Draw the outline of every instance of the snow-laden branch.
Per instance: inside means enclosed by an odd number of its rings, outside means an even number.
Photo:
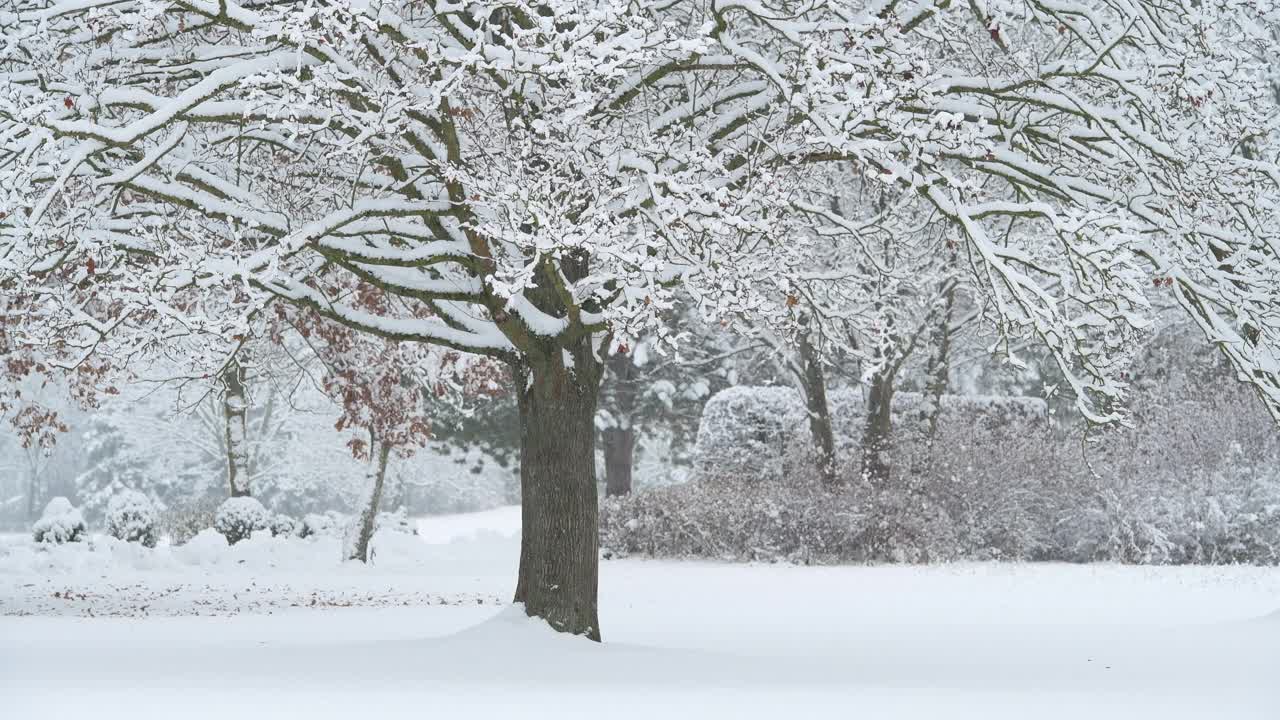
[[[297,303],[360,331],[513,358],[562,358],[562,350],[659,331],[682,289],[708,318],[743,318],[785,329],[802,305],[823,322],[849,325],[880,343],[906,340],[886,328],[908,286],[967,276],[1007,348],[1033,336],[1049,348],[1089,418],[1116,421],[1132,344],[1146,331],[1152,295],[1169,291],[1276,411],[1280,406],[1276,361],[1280,211],[1272,1],[1236,0],[1197,5],[1136,0],[988,0],[982,3],[820,0],[796,6],[741,0],[519,2],[485,6],[387,1],[367,4],[19,0],[0,20],[10,41],[0,61],[0,284],[42,299],[41,323],[85,327],[71,306],[111,328],[102,352],[123,352],[179,325],[191,336],[253,334],[263,307],[273,302]],[[106,324],[118,297],[137,310]]]

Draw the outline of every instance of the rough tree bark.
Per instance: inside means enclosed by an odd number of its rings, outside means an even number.
[[[374,532],[384,486],[385,477],[391,447],[385,443],[378,442],[371,432],[370,459],[366,501],[356,522],[348,531],[344,551],[344,559],[368,563],[370,542]]]
[[[224,444],[227,453],[228,483],[231,497],[249,496],[251,492],[248,467],[247,436],[247,400],[244,368],[234,357],[222,372],[221,379],[223,386]]]
[[[800,373],[798,379],[806,404],[810,430],[816,453],[816,469],[820,479],[825,486],[831,487],[837,484],[835,449],[832,422],[825,384],[825,371],[807,332],[800,335],[799,344]]]
[[[894,388],[894,374],[892,366],[887,366],[873,375],[868,397],[866,425],[863,436],[861,452],[861,474],[863,479],[875,487],[883,487],[888,483],[891,473],[891,464],[889,453],[892,431],[891,405]]]
[[[605,474],[606,496],[618,496],[630,494],[632,486],[636,433],[633,421],[637,399],[636,377],[638,370],[629,353],[619,352],[609,357],[608,366],[615,422],[620,424],[602,430],[602,437],[605,460]]]
[[[595,469],[595,414],[602,367],[593,357],[589,337],[576,344],[573,352],[556,348],[514,365],[521,429],[522,540],[515,602],[524,604],[527,615],[543,618],[557,630],[600,640],[597,606],[598,572],[598,503]]]

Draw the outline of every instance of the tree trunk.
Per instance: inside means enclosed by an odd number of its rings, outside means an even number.
[[[825,374],[819,358],[811,343],[807,332],[800,335],[799,350],[801,365],[800,385],[806,404],[810,430],[816,453],[816,467],[820,480],[825,486],[832,487],[837,483],[835,451],[832,422],[825,384]]]
[[[936,435],[941,409],[941,398],[946,392],[949,382],[949,354],[951,343],[951,324],[953,313],[956,287],[953,282],[944,293],[941,316],[938,320],[934,334],[934,352],[930,354],[926,371],[928,378],[925,393],[929,401],[927,420],[927,436],[931,448]]]
[[[605,461],[606,496],[617,496],[629,494],[632,490],[632,485],[636,431],[634,424],[638,397],[637,380],[638,370],[630,353],[620,351],[611,356],[608,361],[609,374],[606,382],[610,384],[608,398],[612,399],[611,415],[618,425],[604,429],[602,433]]]
[[[892,423],[891,406],[893,390],[893,374],[885,368],[873,375],[868,401],[866,425],[862,442],[861,457],[861,472],[863,479],[875,487],[881,488],[888,484],[891,473],[891,464],[889,456],[889,448],[892,435]]]
[[[231,497],[249,496],[251,494],[249,481],[247,443],[247,403],[244,368],[233,358],[221,375],[223,387],[224,442],[227,454],[228,482]]]
[[[601,372],[586,339],[571,358],[557,349],[530,363],[515,364],[521,431],[521,474],[522,532],[519,570],[514,602],[523,603],[527,615],[544,619],[556,630],[600,640],[597,610],[598,566],[598,504],[594,454],[595,430],[594,423]]]
[[[385,443],[379,443],[371,436],[370,453],[370,461],[366,500],[356,523],[348,529],[344,544],[344,559],[368,563],[370,542],[374,532],[382,494],[389,457],[390,446]]]
[[[602,431],[605,460],[606,496],[621,496],[629,494],[632,489],[632,474],[636,436],[633,428],[612,427]]]

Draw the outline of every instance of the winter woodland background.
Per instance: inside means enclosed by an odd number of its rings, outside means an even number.
[[[610,363],[598,417],[597,466],[603,503],[601,541],[606,557],[633,555],[800,562],[931,562],[963,559],[1101,561],[1160,564],[1276,563],[1280,556],[1280,441],[1265,411],[1188,329],[1171,323],[1150,339],[1133,367],[1132,428],[1089,428],[1060,397],[1046,394],[1055,384],[1050,364],[1038,362],[1018,371],[991,360],[981,330],[968,325],[951,332],[944,395],[930,395],[935,348],[924,344],[895,378],[888,475],[873,481],[861,469],[868,436],[865,383],[857,363],[835,364],[825,370],[840,492],[823,487],[800,379],[788,372],[795,349],[706,330],[676,353],[663,354],[643,342]],[[9,531],[28,531],[52,498],[65,497],[82,512],[90,530],[106,530],[111,499],[136,490],[155,504],[158,534],[176,545],[214,524],[216,511],[228,496],[225,420],[219,392],[137,381],[88,412],[58,398],[59,387],[40,388],[67,428],[54,445],[24,447],[16,434],[3,438],[3,524]],[[341,532],[364,501],[367,462],[352,456],[351,434],[334,429],[340,412],[316,385],[313,368],[283,360],[248,368],[248,465],[254,496],[275,516],[286,516],[284,533]],[[441,402],[431,407],[431,438],[417,454],[390,462],[382,511],[419,516],[477,511],[518,503],[518,418],[508,392],[459,405]]]

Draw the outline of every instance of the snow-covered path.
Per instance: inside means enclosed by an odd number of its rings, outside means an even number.
[[[1280,719],[1280,580],[1277,569],[960,565],[931,567],[813,568],[624,560],[603,564],[601,609],[605,645],[558,636],[506,609],[487,603],[336,608],[274,608],[272,615],[111,617],[44,616],[0,617],[0,716],[25,720],[73,716],[194,718],[481,717],[897,718]],[[309,584],[333,593],[363,584],[430,590],[435,567],[442,587],[508,597],[516,542],[507,527],[502,540],[456,531],[423,534],[430,552],[420,563],[368,571],[312,572]],[[133,570],[127,582],[158,585],[195,577],[214,584],[225,574],[271,581],[268,572],[237,562],[230,568]],[[10,586],[26,584],[36,576],[8,570],[0,563],[0,609],[22,596]],[[63,576],[58,582],[92,586],[104,579]],[[289,568],[291,584],[307,586],[305,569]],[[473,561],[470,577],[457,569]]]

